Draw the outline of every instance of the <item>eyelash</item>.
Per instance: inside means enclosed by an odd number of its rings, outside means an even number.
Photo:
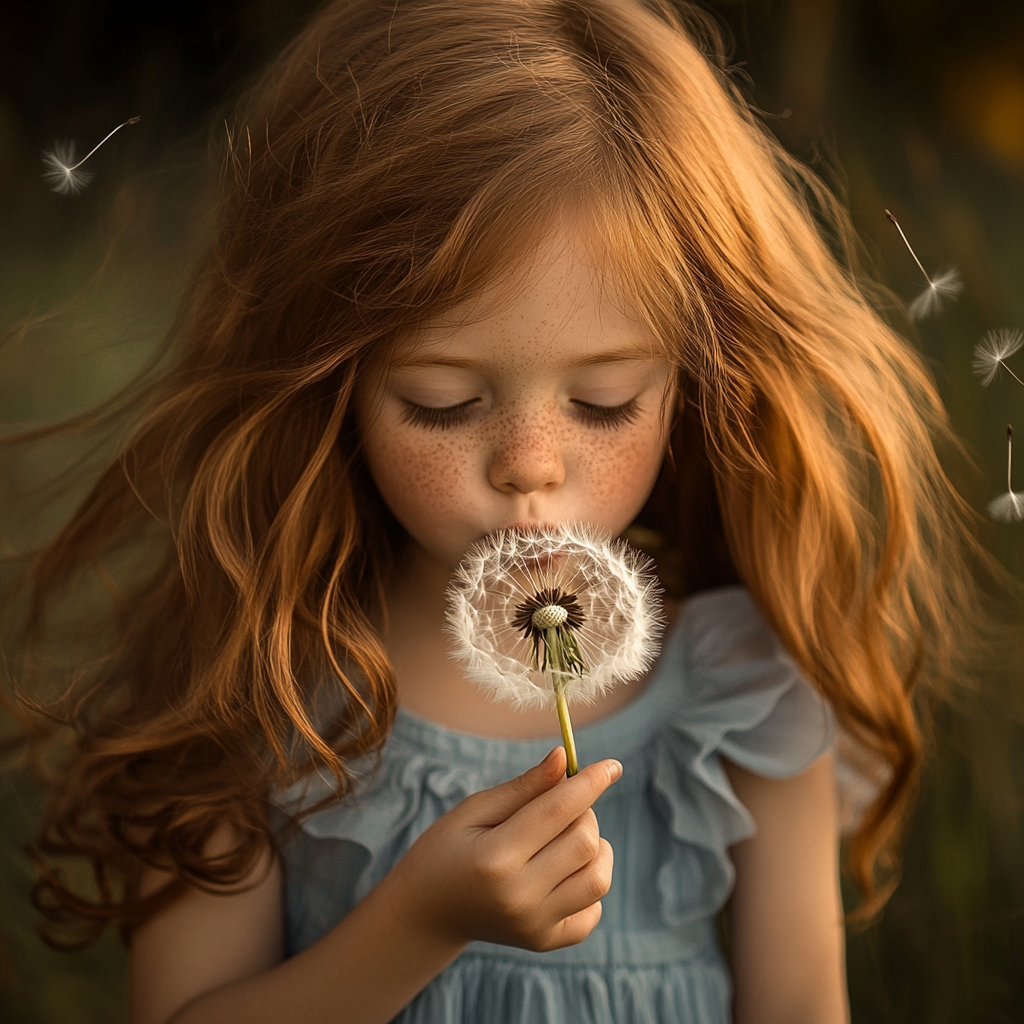
[[[466,421],[472,408],[479,400],[475,398],[466,402],[448,407],[427,407],[408,402],[402,418],[403,422],[430,429],[448,429],[457,426]]]
[[[634,398],[618,406],[599,406],[573,400],[573,404],[577,409],[579,418],[585,425],[605,429],[615,429],[626,425],[634,421],[639,413],[638,399]]]
[[[479,400],[474,398],[466,402],[447,407],[425,407],[407,401],[402,422],[430,429],[450,429],[460,425],[468,419],[472,408]],[[602,406],[571,400],[579,419],[587,426],[610,430],[624,426],[637,418],[639,407],[637,397],[617,406]]]

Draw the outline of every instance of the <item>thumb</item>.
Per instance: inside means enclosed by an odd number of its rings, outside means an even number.
[[[564,778],[566,767],[566,755],[563,747],[558,745],[541,762],[524,773],[504,783],[476,794],[466,802],[474,804],[474,824],[481,826],[495,826],[505,821],[528,803],[549,790]]]

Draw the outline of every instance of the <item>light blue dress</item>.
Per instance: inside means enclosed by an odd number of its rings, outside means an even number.
[[[721,756],[759,775],[776,778],[800,772],[833,744],[833,726],[827,706],[802,678],[744,590],[735,587],[700,593],[687,601],[669,632],[660,658],[642,693],[620,711],[576,732],[581,764],[612,756],[623,762],[624,776],[594,804],[601,831],[615,850],[614,876],[599,925],[581,945],[542,954],[475,941],[395,1018],[405,1024],[722,1024],[731,1019],[731,979],[718,942],[716,918],[729,897],[734,877],[728,847],[754,834],[752,818],[736,797],[721,764]],[[377,883],[430,824],[471,793],[499,784],[536,764],[558,739],[498,740],[455,732],[400,710],[376,774],[367,770],[356,796],[308,817],[281,849],[286,883],[286,943],[291,954],[317,941]],[[279,796],[278,806],[292,809],[322,798],[328,784],[316,777]]]

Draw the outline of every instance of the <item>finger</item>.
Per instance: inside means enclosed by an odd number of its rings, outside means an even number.
[[[544,945],[544,950],[550,950],[578,944],[586,939],[598,924],[602,916],[603,910],[602,902],[598,901],[590,906],[572,915],[557,922],[550,932],[548,940]]]
[[[504,822],[523,807],[555,786],[564,777],[566,766],[564,747],[558,746],[548,753],[540,763],[522,774],[506,782],[474,795],[464,802],[466,813],[472,816],[472,824],[483,827],[494,827]]]
[[[556,837],[533,856],[526,866],[527,877],[540,891],[551,892],[564,880],[593,861],[600,849],[600,835],[596,816],[593,810],[589,808]]]
[[[598,853],[591,862],[562,881],[549,895],[545,902],[545,914],[550,913],[555,920],[571,917],[603,899],[609,890],[612,880],[614,856],[610,843],[602,837],[599,841]]]
[[[524,805],[494,830],[495,841],[513,841],[531,851],[530,857],[549,843],[592,805],[605,789],[621,776],[622,766],[618,761],[608,759],[589,766],[574,776],[548,789]]]

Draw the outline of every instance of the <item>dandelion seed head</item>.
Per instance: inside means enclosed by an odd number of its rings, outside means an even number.
[[[914,319],[924,319],[942,310],[944,299],[953,300],[962,293],[964,286],[958,272],[954,269],[950,269],[940,275],[930,278],[929,286],[912,302],[909,308],[909,312]]]
[[[568,612],[562,605],[549,604],[542,606],[532,613],[531,619],[533,627],[542,630],[564,625],[568,618]]]
[[[1009,491],[990,502],[988,506],[988,512],[992,519],[1002,522],[1017,522],[1024,521],[1024,492],[1017,492]]]
[[[986,387],[995,379],[1004,360],[1016,353],[1024,344],[1024,332],[1010,328],[1000,328],[989,331],[975,347],[972,365],[975,372],[981,379],[981,384]]]
[[[54,192],[63,195],[78,194],[94,176],[91,171],[75,167],[76,161],[75,143],[71,141],[57,142],[51,150],[44,151],[42,159],[45,167],[43,176]]]
[[[461,663],[465,674],[494,700],[510,702],[520,708],[554,706],[555,698],[549,676],[537,665],[534,645],[523,625],[523,606],[530,608],[529,622],[539,630],[572,623],[586,672],[575,677],[565,692],[569,703],[589,703],[618,683],[638,679],[651,665],[658,652],[663,623],[651,561],[621,541],[613,542],[607,533],[591,525],[572,522],[525,531],[503,529],[474,545],[459,564],[447,593],[446,628],[453,658]]]

